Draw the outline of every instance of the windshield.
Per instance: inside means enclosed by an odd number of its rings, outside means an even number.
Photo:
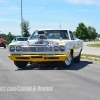
[[[29,39],[27,38],[17,38],[17,41],[27,41]]]
[[[67,30],[43,30],[48,40],[49,39],[61,39],[59,38],[63,39],[67,39],[68,41],[69,37]],[[38,31],[36,31],[31,35],[30,40],[37,39],[38,37]]]

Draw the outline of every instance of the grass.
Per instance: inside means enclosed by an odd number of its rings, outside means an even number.
[[[100,42],[100,40],[91,40],[88,42]]]
[[[86,54],[81,54],[81,56],[92,57],[96,58],[100,58],[100,56],[96,55]]]
[[[100,40],[89,40],[91,41],[87,40],[82,40],[85,42],[100,42]]]
[[[6,46],[7,47],[8,47],[7,43]]]
[[[87,46],[93,47],[97,47],[100,48],[100,44],[87,44]]]

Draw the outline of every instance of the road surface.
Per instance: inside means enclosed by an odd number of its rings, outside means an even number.
[[[73,64],[71,68],[62,70],[52,69],[54,70],[49,69],[45,70],[41,70],[33,66],[29,66],[25,69],[22,70],[17,68],[13,63],[7,56],[8,54],[8,50],[6,49],[0,48],[0,100],[100,100],[100,63],[96,62],[89,61],[85,60],[81,60],[81,62],[77,64],[75,63]]]
[[[82,52],[82,54],[89,54],[96,55],[100,55],[100,48],[94,47],[90,47],[86,45],[89,44],[95,44],[99,43],[100,45],[100,42],[86,42],[82,43],[84,44]]]

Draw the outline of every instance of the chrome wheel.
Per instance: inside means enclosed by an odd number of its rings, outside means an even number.
[[[65,63],[67,66],[71,64],[72,60],[72,58],[71,53],[69,57],[65,62]]]
[[[68,68],[71,67],[71,66],[73,62],[73,53],[71,52],[67,60],[63,62],[63,66],[64,68]]]

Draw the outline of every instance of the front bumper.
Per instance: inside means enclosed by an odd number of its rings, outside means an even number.
[[[35,62],[46,62],[59,61],[64,61],[68,59],[69,58],[65,55],[57,55],[59,54],[55,55],[24,55],[26,54],[22,55],[16,55],[12,54],[14,55],[10,54],[8,56],[11,60],[16,61],[22,61]]]

